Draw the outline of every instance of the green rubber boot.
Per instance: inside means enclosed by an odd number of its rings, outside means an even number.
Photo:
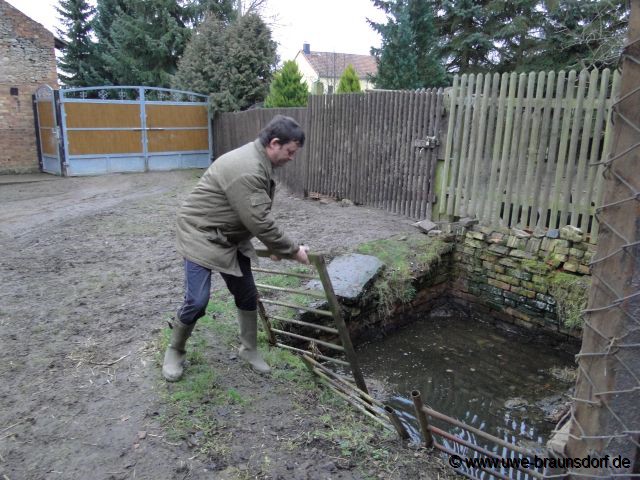
[[[259,373],[265,374],[270,372],[271,370],[267,363],[265,362],[257,348],[257,310],[247,311],[238,309],[238,319],[240,326],[240,337],[241,345],[239,349],[239,356],[248,362],[253,369]]]
[[[182,377],[184,370],[184,366],[186,355],[185,345],[195,326],[195,322],[190,325],[184,325],[177,317],[172,325],[172,336],[168,347],[165,353],[162,371],[163,376],[167,381],[172,382],[178,381]]]

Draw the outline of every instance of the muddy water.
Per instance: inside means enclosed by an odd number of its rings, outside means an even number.
[[[574,365],[574,355],[578,349],[577,345],[550,345],[489,325],[454,316],[447,318],[419,320],[378,342],[358,348],[358,357],[366,377],[381,380],[389,389],[387,402],[398,411],[413,438],[418,438],[418,424],[414,417],[410,393],[416,389],[421,392],[423,401],[434,409],[512,443],[538,450],[546,443],[554,424],[544,419],[545,414],[561,404],[572,385],[572,379],[559,380],[558,372],[570,371]],[[486,444],[463,433],[473,443]],[[461,431],[448,426],[450,432],[461,435]],[[442,428],[447,426],[433,422]]]

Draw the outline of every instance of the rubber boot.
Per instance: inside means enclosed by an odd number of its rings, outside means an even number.
[[[260,354],[257,348],[257,310],[247,311],[238,309],[238,319],[240,326],[240,337],[241,345],[239,349],[239,356],[248,362],[255,371],[265,374],[270,372],[270,368]]]
[[[172,382],[178,381],[182,377],[186,355],[185,345],[195,326],[195,322],[190,325],[185,325],[177,317],[172,325],[172,333],[170,342],[165,353],[162,371],[163,376],[167,381]]]

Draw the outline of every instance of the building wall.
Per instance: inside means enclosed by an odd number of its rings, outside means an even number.
[[[306,81],[310,92],[315,93],[313,89],[315,82],[320,81],[323,85],[324,93],[329,93],[329,86],[332,86],[335,91],[339,83],[339,77],[335,79],[327,77],[319,77],[317,73],[306,59],[303,54],[299,52],[296,56],[294,60],[305,81]],[[365,79],[360,79],[360,86],[363,91],[374,88],[374,84]]]
[[[41,84],[46,84],[57,88],[57,77],[53,34],[43,27],[4,1],[0,0],[0,174],[33,172],[38,170],[38,159],[36,145],[33,111],[31,96]]]
[[[313,92],[313,88],[314,84],[318,79],[318,75],[309,63],[301,52],[299,52],[294,59],[302,76],[304,81],[306,81],[309,91]],[[326,92],[326,85],[325,90]]]

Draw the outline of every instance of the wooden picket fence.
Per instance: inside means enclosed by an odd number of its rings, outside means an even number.
[[[443,111],[443,89],[417,91],[375,91],[364,94],[310,96],[309,113],[310,143],[309,147],[307,189],[339,198],[347,198],[357,203],[376,207],[415,219],[422,219],[430,215],[435,198],[435,179],[438,141]]]
[[[438,140],[443,123],[443,89],[416,91],[375,91],[364,94],[316,95],[311,97],[307,108],[258,109],[243,112],[219,114],[214,121],[214,135],[215,153],[218,156],[255,138],[258,131],[276,114],[292,115],[305,129],[308,140],[294,161],[277,171],[275,176],[296,193],[325,195],[383,209],[417,219],[422,219],[430,215],[435,198],[435,175],[438,156]]]
[[[439,202],[439,213],[450,217],[477,216],[483,224],[533,229],[556,228],[566,225],[581,227],[595,241],[597,234],[597,223],[593,218],[602,193],[602,164],[611,149],[612,132],[610,109],[619,85],[619,73],[607,71],[544,72],[524,74],[464,75],[455,77],[448,104],[448,122],[442,182],[443,201]]]
[[[569,225],[580,227],[595,243],[598,227],[594,218],[596,206],[601,203],[603,162],[607,157],[612,143],[611,106],[619,86],[619,73],[607,71],[534,72],[527,74],[455,75],[452,88],[417,91],[370,91],[364,94],[327,95],[309,96],[309,106],[300,108],[262,109],[218,115],[214,122],[214,142],[217,156],[254,139],[258,131],[277,113],[292,116],[304,127],[308,141],[295,160],[276,172],[276,176],[297,194],[317,194],[347,199],[416,219],[453,219],[457,217],[476,216],[485,225],[544,230]]]
[[[256,109],[240,112],[223,113],[216,115],[213,124],[214,148],[214,156],[217,157],[246,143],[255,140],[259,131],[277,114],[289,116],[297,121],[308,135],[308,121],[309,113],[306,107]],[[296,155],[296,159],[285,166],[276,170],[275,175],[277,180],[283,182],[293,192],[301,196],[305,194],[305,179],[307,174],[308,152],[308,147],[306,144]]]

